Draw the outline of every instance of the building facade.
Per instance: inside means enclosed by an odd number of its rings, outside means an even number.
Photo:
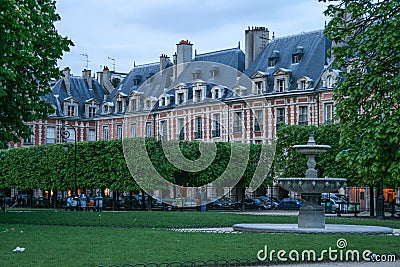
[[[306,125],[316,125],[332,122],[334,109],[333,100],[333,86],[340,72],[331,69],[328,53],[331,43],[323,34],[323,30],[270,39],[268,29],[264,27],[249,27],[245,32],[246,54],[239,47],[199,54],[195,51],[193,56],[193,45],[187,40],[180,41],[176,46],[176,52],[171,58],[162,53],[158,62],[135,66],[123,79],[115,89],[111,83],[112,72],[106,67],[93,78],[90,70],[82,70],[82,76],[73,76],[68,68],[64,69],[64,76],[56,82],[46,99],[54,108],[55,112],[49,116],[48,120],[39,120],[29,125],[34,133],[31,137],[11,146],[27,146],[63,142],[60,132],[62,124],[67,123],[76,127],[77,141],[107,140],[128,137],[150,137],[189,141],[194,140],[257,143],[267,143],[275,138],[276,128],[279,123]],[[73,141],[75,137],[71,128],[69,141]]]

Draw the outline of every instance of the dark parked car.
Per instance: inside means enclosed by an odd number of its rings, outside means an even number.
[[[278,204],[276,201],[267,196],[259,196],[256,198],[262,199],[266,204],[271,206],[270,209],[276,209]]]
[[[284,198],[278,203],[277,208],[277,209],[292,210],[296,210],[300,209],[300,207],[304,206],[304,204],[303,200],[295,198]]]
[[[208,201],[207,208],[210,209],[233,209],[234,207],[234,202],[229,198],[227,197],[223,197],[218,199],[214,198],[210,198]]]
[[[165,203],[158,199],[155,199],[155,197],[152,201],[152,208],[153,210],[170,211],[174,211],[178,209],[177,207],[170,204]]]
[[[245,198],[244,202],[245,206],[245,209],[255,209],[259,210],[263,209],[266,210],[272,208],[266,204],[263,200],[256,198]],[[237,201],[234,205],[236,209],[240,209],[242,206],[242,200]]]

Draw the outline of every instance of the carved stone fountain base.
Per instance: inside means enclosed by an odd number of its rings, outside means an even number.
[[[299,209],[298,222],[298,228],[325,228],[325,216],[323,207],[320,205],[318,205],[318,202],[319,194],[303,194],[302,196],[306,201],[306,202],[305,206],[304,206]]]

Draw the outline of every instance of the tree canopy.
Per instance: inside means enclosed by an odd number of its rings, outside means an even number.
[[[10,141],[17,141],[30,135],[30,129],[23,123],[46,117],[52,110],[52,106],[43,101],[42,97],[50,92],[50,82],[52,78],[59,78],[60,72],[57,66],[57,60],[61,58],[64,51],[69,51],[69,46],[73,45],[72,41],[60,35],[55,28],[54,23],[61,19],[55,10],[55,1],[49,0],[0,0],[0,77],[0,145],[3,146]]]
[[[330,1],[325,14],[332,17],[325,30],[325,34],[334,42],[331,52],[334,58],[334,68],[341,70],[341,78],[334,90],[334,98],[336,105],[336,113],[341,125],[341,141],[344,149],[339,156],[349,166],[354,169],[364,179],[363,184],[376,185],[381,177],[387,185],[392,186],[398,183],[400,175],[400,79],[399,75],[400,65],[400,1],[394,0],[373,1],[369,0],[352,1],[348,0]]]

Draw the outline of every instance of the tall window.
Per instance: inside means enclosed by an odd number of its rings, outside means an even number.
[[[179,118],[178,121],[178,140],[185,140],[185,127],[184,120],[183,118]]]
[[[262,93],[264,90],[263,81],[258,81],[256,82],[255,83],[256,89],[256,93],[258,94],[262,94]]]
[[[241,133],[242,131],[242,112],[234,112],[233,123],[233,132],[236,133]]]
[[[109,140],[109,130],[108,126],[103,126],[102,133],[102,139],[105,140]]]
[[[89,141],[96,141],[96,134],[95,129],[89,129],[87,139]]]
[[[130,138],[131,136],[132,138],[137,136],[137,127],[136,123],[135,123],[131,124]]]
[[[202,117],[196,117],[195,120],[195,127],[194,138],[197,139],[201,139],[202,137],[203,128],[203,124]]]
[[[277,62],[277,58],[269,58],[268,61],[268,67],[274,67],[275,66]]]
[[[55,142],[55,127],[47,127],[46,130],[46,144],[54,144]]]
[[[200,102],[201,100],[202,94],[201,90],[195,90],[194,95],[194,102]]]
[[[71,105],[71,104],[67,106],[67,116],[76,116],[76,113],[75,108],[76,108],[74,104]]]
[[[221,129],[220,120],[221,122],[220,114],[214,114],[213,117],[213,123],[212,136],[213,138],[220,137],[221,137]]]
[[[149,122],[147,122],[146,125],[146,138],[150,138],[152,135],[152,124]]]
[[[256,110],[254,114],[254,131],[257,132],[261,132],[263,129],[263,110]]]
[[[179,104],[183,104],[185,99],[184,98],[184,93],[177,93],[178,103]]]
[[[160,131],[162,138],[166,139],[168,137],[168,133],[167,122],[168,121],[164,120],[160,122],[160,126],[161,130],[160,128],[161,131]]]
[[[122,125],[117,125],[117,139],[122,139],[123,135],[123,129]]]
[[[278,85],[277,91],[280,92],[284,92],[285,90],[285,79],[278,79],[277,82],[277,87]]]
[[[276,122],[278,126],[281,123],[286,123],[285,118],[285,108],[277,108],[276,111]]]
[[[324,123],[326,124],[333,123],[333,119],[334,111],[333,105],[332,103],[328,103],[324,105]]]
[[[117,101],[117,112],[119,113],[123,112],[123,102],[121,101]]]
[[[88,110],[88,116],[89,118],[93,118],[95,116],[96,112],[96,107],[89,107]]]
[[[306,106],[301,106],[299,107],[299,111],[298,124],[301,125],[307,125],[308,123],[308,107]]]
[[[137,100],[138,99],[134,98],[132,99],[131,100],[131,111],[136,111],[137,109]]]

